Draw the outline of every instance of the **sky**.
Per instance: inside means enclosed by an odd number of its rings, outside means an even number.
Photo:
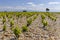
[[[60,12],[60,0],[0,0],[0,11],[19,11],[23,10],[32,11],[46,11],[46,8],[49,8],[51,12]]]

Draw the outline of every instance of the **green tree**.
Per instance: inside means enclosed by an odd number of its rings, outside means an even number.
[[[46,12],[47,12],[51,9],[48,8],[46,8]]]

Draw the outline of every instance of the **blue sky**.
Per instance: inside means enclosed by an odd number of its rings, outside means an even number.
[[[56,11],[54,12],[59,11],[60,11],[60,0],[0,0],[0,11],[6,11],[4,10],[11,11],[18,11],[22,10],[35,11],[45,11],[46,8],[49,8],[51,12],[52,11]]]

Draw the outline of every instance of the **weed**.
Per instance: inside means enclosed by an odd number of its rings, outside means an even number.
[[[43,28],[46,28],[44,27],[48,25],[48,22],[45,20],[42,20],[43,26]]]
[[[6,20],[4,17],[2,21],[3,23],[3,25],[6,21]]]
[[[22,29],[23,33],[24,32],[28,31],[28,27],[27,26],[23,26]]]
[[[43,14],[41,15],[42,19],[45,19],[46,16]]]
[[[32,23],[32,19],[31,18],[27,20],[27,26],[28,26]]]
[[[20,32],[21,33],[20,27],[19,29],[18,26],[16,26],[13,31],[13,32],[18,40],[19,37]]]
[[[10,22],[10,26],[13,26],[14,24],[14,20],[11,20]]]
[[[3,31],[6,31],[6,25],[3,26]]]

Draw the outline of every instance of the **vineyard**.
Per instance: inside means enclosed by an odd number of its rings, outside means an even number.
[[[60,40],[60,14],[56,12],[57,13],[51,12],[0,12],[0,40]]]

